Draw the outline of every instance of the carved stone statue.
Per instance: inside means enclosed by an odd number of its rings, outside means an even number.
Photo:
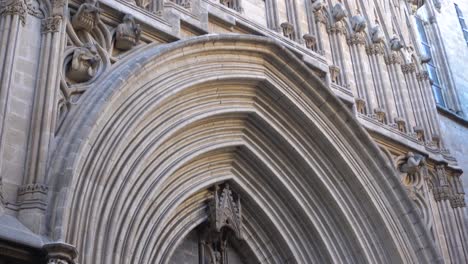
[[[408,152],[407,155],[407,159],[405,163],[401,165],[400,170],[400,171],[404,173],[413,174],[418,173],[423,165],[424,165],[425,159],[424,157],[420,155],[416,155],[412,152]]]
[[[401,41],[398,36],[393,36],[391,40],[390,38],[390,46],[391,50],[396,51],[400,51],[403,47],[403,45]]]
[[[346,12],[345,8],[342,3],[337,3],[333,6],[332,11],[332,15],[335,20],[336,21],[340,21],[344,18],[346,17]]]
[[[385,36],[379,24],[377,24],[371,29],[370,33],[372,42],[375,43],[380,43],[384,41],[385,37]]]
[[[312,0],[312,4],[311,5],[313,12],[315,12],[323,9],[325,5],[323,0]]]
[[[363,32],[366,27],[366,21],[363,16],[359,15],[354,15],[350,20],[351,26],[354,32]]]
[[[97,2],[90,0],[86,0],[85,3],[81,4],[77,12],[72,19],[72,24],[75,30],[84,30],[89,32],[94,29],[100,20],[100,10]]]
[[[67,71],[66,76],[71,80],[77,82],[84,82],[89,80],[95,76],[100,59],[95,44],[88,43],[81,47],[76,49],[73,54],[72,62],[70,66]]]
[[[139,41],[141,33],[140,25],[135,23],[135,20],[133,16],[128,14],[123,17],[123,23],[119,24],[116,30],[116,41],[115,45],[117,49],[124,50],[129,50],[135,46]]]

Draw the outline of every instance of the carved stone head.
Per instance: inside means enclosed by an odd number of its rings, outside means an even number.
[[[73,81],[78,83],[87,81],[94,77],[96,73],[99,64],[100,58],[98,54],[97,49],[95,45],[90,43],[86,43],[83,47],[80,47],[74,50],[73,55],[72,62],[68,69],[66,73],[67,78]]]
[[[123,23],[119,24],[116,30],[116,45],[115,43],[116,48],[123,50],[128,50],[134,47],[139,41],[141,33],[140,25],[135,23],[135,20],[133,16],[128,14],[123,17]]]
[[[80,6],[77,12],[72,19],[72,24],[75,30],[84,30],[89,32],[94,29],[100,20],[100,11],[99,7],[97,3],[91,0],[88,0]]]

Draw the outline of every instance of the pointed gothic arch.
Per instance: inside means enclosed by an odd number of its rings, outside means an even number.
[[[149,45],[120,61],[84,95],[80,106],[72,111],[59,133],[59,147],[52,157],[49,184],[53,188],[52,204],[49,208],[51,237],[75,245],[80,253],[80,263],[167,263],[174,249],[189,232],[208,219],[207,203],[212,199],[209,190],[217,184],[229,182],[241,197],[245,242],[258,259],[268,259],[267,263],[406,263],[415,262],[432,263],[437,260],[436,251],[416,212],[380,151],[346,108],[307,67],[289,51],[273,40],[261,37],[236,35],[209,35],[164,45]]]

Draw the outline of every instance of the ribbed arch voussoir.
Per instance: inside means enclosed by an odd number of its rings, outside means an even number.
[[[420,221],[388,165],[372,141],[347,110],[301,61],[276,42],[261,37],[231,35],[227,36],[206,36],[164,45],[150,45],[121,60],[82,97],[80,105],[72,111],[59,132],[58,148],[51,158],[49,185],[54,193],[50,210],[50,236],[76,245],[84,262],[119,263],[147,263],[167,260],[174,245],[191,229],[206,219],[203,207],[207,199],[196,196],[217,182],[232,181],[248,202],[245,228],[256,256],[266,263],[280,263],[286,259],[301,263],[331,261],[338,263],[430,262],[437,258],[429,237],[418,225]],[[281,252],[268,260],[274,250]],[[173,231],[167,226],[179,223]],[[278,242],[269,244],[273,237]]]

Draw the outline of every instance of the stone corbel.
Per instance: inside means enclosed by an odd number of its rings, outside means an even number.
[[[20,187],[17,192],[18,194],[18,202],[21,209],[37,209],[45,211],[47,204],[48,187],[43,184],[39,184],[28,184]]]
[[[291,23],[287,22],[283,22],[285,23],[281,23],[281,25],[280,25],[282,29],[283,35],[288,38],[292,40],[294,40],[294,31],[295,33],[294,27]]]
[[[424,142],[425,140],[424,129],[420,126],[415,126],[413,129],[416,134],[416,137],[418,141],[420,141]]]
[[[338,84],[338,83],[340,72],[341,71],[339,67],[335,65],[330,65],[329,68],[330,74],[330,78],[332,82]]]
[[[117,49],[124,50],[129,50],[138,44],[140,38],[141,32],[140,25],[136,24],[135,20],[133,16],[128,14],[123,17],[123,22],[117,26],[116,33],[116,40],[115,45]]]
[[[395,120],[396,126],[399,131],[403,133],[406,133],[407,129],[406,131],[406,122],[404,118],[400,117],[396,117]]]
[[[356,105],[356,109],[358,113],[363,114],[365,114],[366,101],[364,99],[360,98],[356,98],[355,101]]]
[[[74,260],[77,256],[77,251],[75,247],[69,244],[64,243],[60,242],[54,242],[56,243],[51,243],[43,245],[43,250],[46,254],[47,264],[75,264]]]
[[[384,109],[380,108],[375,108],[374,111],[377,122],[378,120],[380,123],[384,123],[385,121],[386,113]]]
[[[310,34],[305,34],[303,37],[303,38],[305,42],[306,47],[311,50],[316,51],[317,49],[317,39],[314,35]]]

